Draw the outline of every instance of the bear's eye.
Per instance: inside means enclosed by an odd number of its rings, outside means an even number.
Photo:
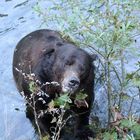
[[[70,66],[73,64],[73,61],[67,60],[65,63],[65,65]]]

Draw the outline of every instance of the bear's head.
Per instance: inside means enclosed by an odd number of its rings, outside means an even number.
[[[93,59],[92,58],[88,53],[81,49],[71,44],[65,43],[61,43],[63,44],[59,44],[59,47],[52,49],[49,53],[48,52],[50,61],[52,60],[51,68],[52,74],[51,74],[53,78],[51,80],[59,83],[61,87],[61,91],[63,92],[74,93],[79,89],[80,84],[88,78],[91,70],[92,66]],[[46,74],[47,76],[47,71]]]

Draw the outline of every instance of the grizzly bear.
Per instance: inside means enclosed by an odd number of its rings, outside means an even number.
[[[44,94],[36,93],[34,98],[36,102],[35,106],[37,114],[40,110],[44,110],[48,107],[47,105],[55,98],[60,95],[64,93],[70,93],[72,102],[70,106],[70,110],[71,110],[77,114],[75,134],[74,134],[76,138],[83,139],[88,139],[88,137],[92,135],[92,131],[86,127],[89,123],[89,117],[91,108],[94,98],[93,85],[94,87],[94,69],[93,60],[92,56],[82,49],[78,47],[74,44],[62,38],[62,36],[57,32],[52,30],[42,29],[33,32],[24,37],[17,45],[14,52],[13,63],[13,73],[16,84],[19,91],[20,91],[27,101],[27,105],[32,108],[32,101],[33,103],[32,96],[32,90],[30,90],[29,79],[28,74],[34,75],[36,81],[41,88]],[[45,130],[50,131],[50,124],[47,124],[52,120],[52,116],[48,113],[44,113],[42,117],[38,119],[40,129],[43,134],[47,131]],[[75,96],[81,91],[87,94],[87,97],[85,98],[86,106],[82,101],[76,104],[74,101]],[[49,86],[45,83],[56,83]],[[41,102],[40,96],[43,100]]]

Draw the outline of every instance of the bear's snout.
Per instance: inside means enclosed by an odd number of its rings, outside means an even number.
[[[77,74],[72,72],[67,72],[69,73],[65,74],[64,79],[63,79],[61,84],[62,86],[62,92],[74,93],[79,87],[80,83],[80,79],[78,78]]]
[[[80,83],[80,81],[78,79],[74,78],[75,79],[77,80],[73,80],[73,77],[71,80],[71,78],[69,79],[64,79],[62,82],[62,92],[74,93],[79,87]]]

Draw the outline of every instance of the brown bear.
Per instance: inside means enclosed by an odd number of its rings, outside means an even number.
[[[70,42],[63,39],[59,33],[52,30],[42,29],[33,32],[24,37],[17,45],[14,52],[13,63],[13,73],[15,81],[20,92],[22,92],[28,103],[30,107],[30,102],[32,102],[31,96],[32,92],[29,88],[29,82],[25,75],[28,74],[35,74],[35,79],[41,87],[42,91],[48,94],[40,94],[42,95],[37,94],[35,95],[36,105],[37,111],[45,109],[49,106],[46,105],[52,101],[56,96],[60,96],[60,94],[67,93],[71,93],[72,103],[70,109],[74,111],[78,115],[77,120],[75,136],[81,139],[88,139],[88,136],[92,135],[91,131],[86,127],[89,123],[89,117],[92,104],[94,97],[93,87],[94,85],[94,71],[93,60],[92,56],[82,49],[77,47],[74,43],[70,43]],[[82,90],[87,94],[86,101],[87,105],[82,105],[80,106],[74,103],[74,98],[77,93]],[[40,130],[45,132],[45,126],[49,130],[48,126],[51,127],[47,123],[53,119],[47,113],[39,120]],[[53,83],[57,82],[59,84],[54,84],[53,86],[49,86],[45,84],[46,82]],[[41,96],[46,103],[41,103],[40,96]]]

